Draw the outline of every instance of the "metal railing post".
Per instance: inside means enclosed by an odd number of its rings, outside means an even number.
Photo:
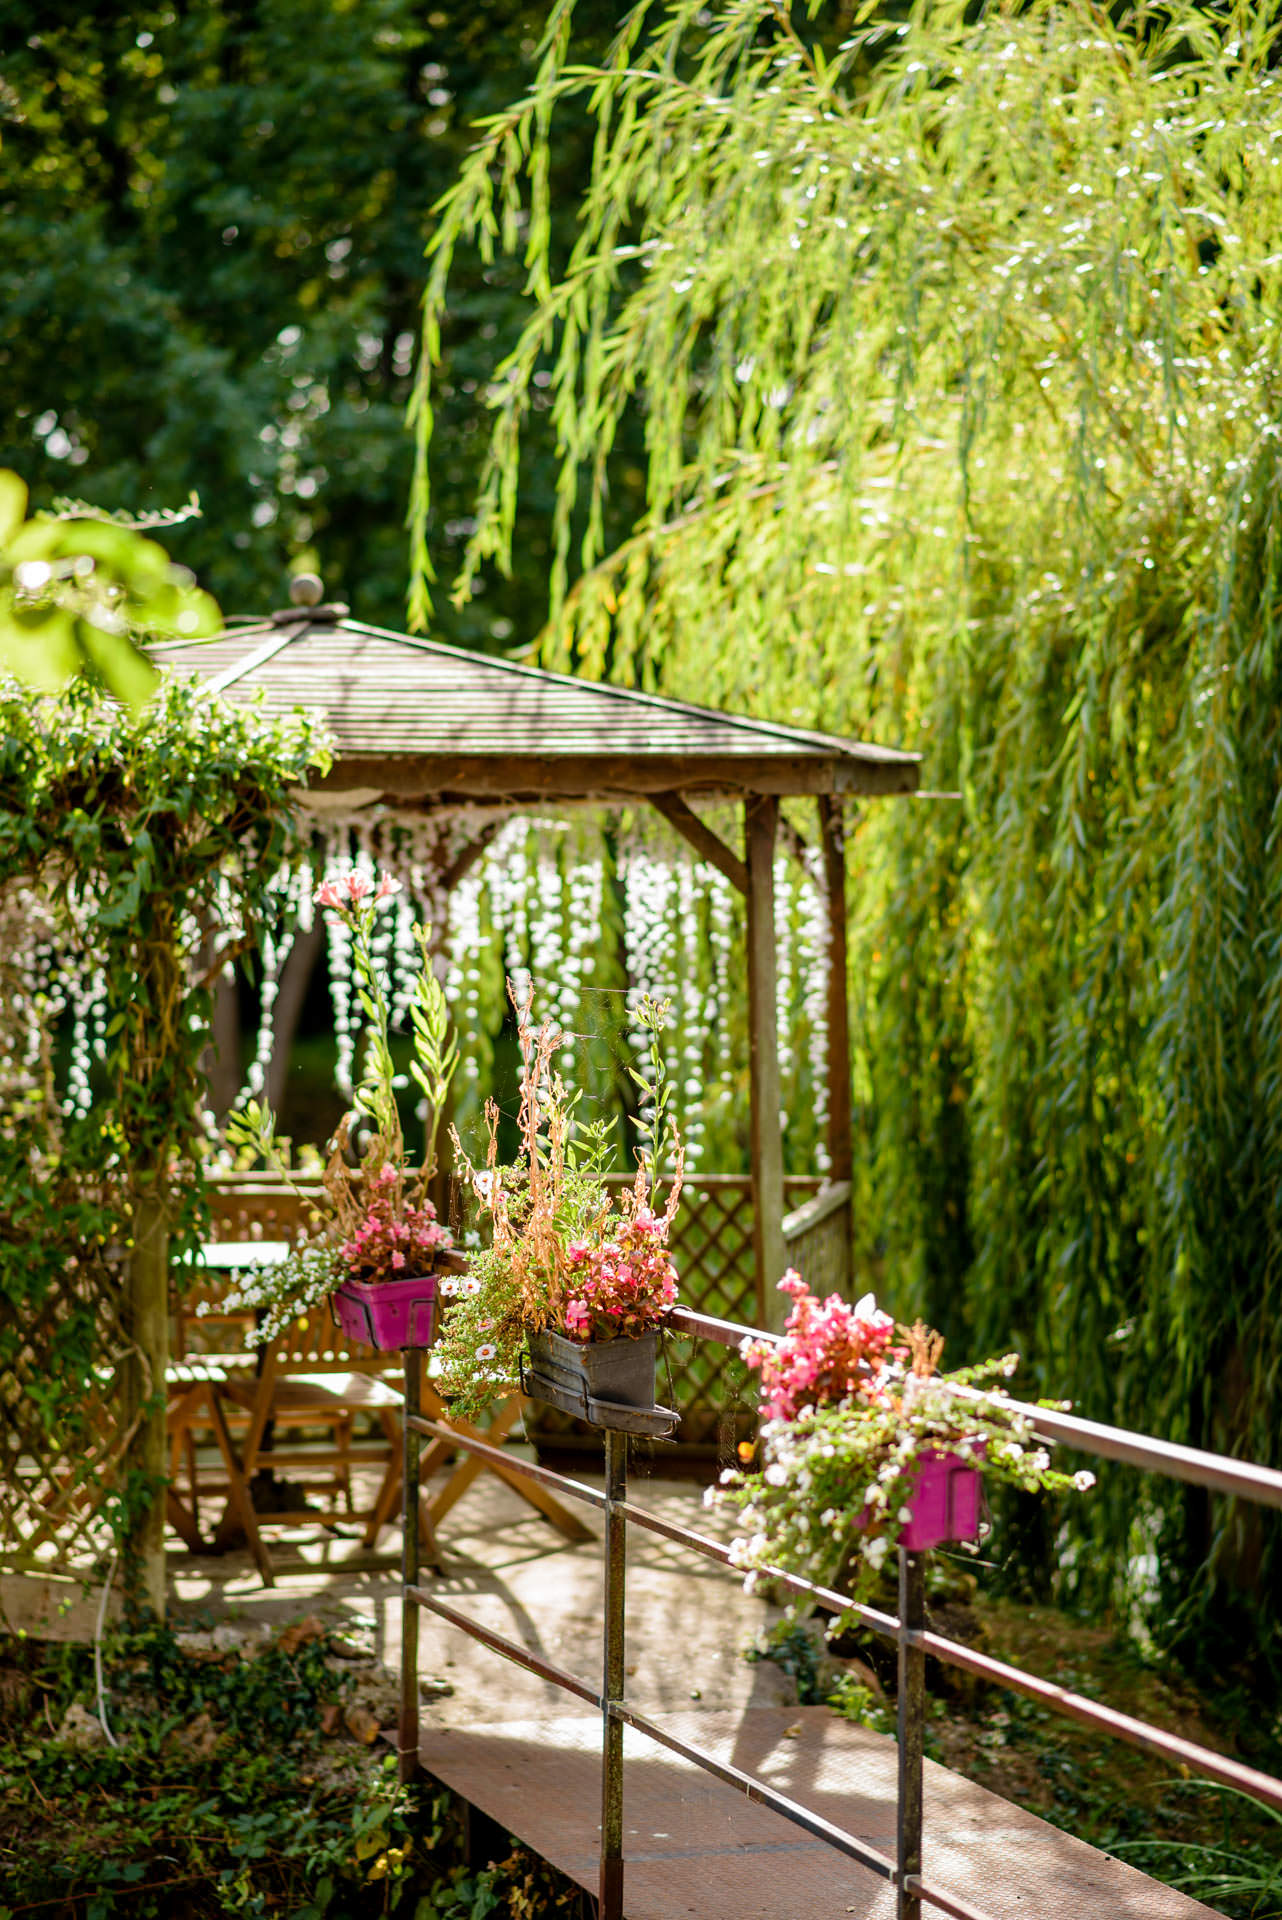
[[[599,1920],[623,1920],[623,1723],[610,1710],[624,1701],[625,1661],[626,1521],[619,1507],[627,1498],[626,1435],[608,1429],[605,1434],[606,1497],[604,1548],[603,1753]]]
[[[398,1778],[403,1785],[419,1777],[419,1698],[418,1675],[419,1610],[409,1591],[418,1585],[420,1542],[419,1467],[422,1439],[414,1422],[421,1416],[421,1371],[424,1353],[419,1349],[404,1350],[404,1415],[401,1641],[401,1680],[398,1723]]]
[[[925,1651],[908,1643],[906,1633],[923,1629],[925,1622],[925,1554],[899,1549],[897,1859],[897,1920],[921,1920],[921,1897],[907,1887],[910,1878],[919,1879],[922,1871],[923,1783],[925,1699]]]

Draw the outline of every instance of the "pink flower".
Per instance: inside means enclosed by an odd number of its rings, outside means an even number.
[[[314,895],[315,904],[327,909],[342,910],[344,905],[336,881],[326,880],[317,889]]]
[[[380,903],[389,897],[403,890],[401,882],[385,872],[380,877],[374,895],[375,903]]]
[[[566,1251],[567,1258],[572,1265],[580,1265],[587,1259],[590,1251],[589,1245],[586,1241],[578,1240],[568,1244]]]
[[[391,1254],[391,1264],[394,1269],[398,1270],[403,1269],[406,1263],[404,1254],[398,1250],[394,1250]]]
[[[395,1184],[397,1177],[396,1168],[387,1162],[380,1170],[376,1178],[375,1185],[385,1187]]]

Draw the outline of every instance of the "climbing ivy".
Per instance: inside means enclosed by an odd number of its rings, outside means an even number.
[[[165,676],[152,703],[138,713],[122,708],[89,682],[76,681],[58,698],[36,700],[10,683],[0,698],[0,893],[25,883],[30,911],[46,912],[57,962],[75,972],[96,971],[105,1001],[105,1056],[95,1070],[89,1111],[64,1111],[53,1048],[44,1074],[0,1127],[0,1296],[5,1303],[0,1370],[18,1381],[26,1418],[35,1410],[63,1449],[73,1445],[79,1409],[87,1404],[99,1355],[96,1298],[104,1289],[118,1294],[135,1211],[142,1196],[166,1216],[176,1252],[191,1244],[202,1220],[200,1109],[213,982],[233,950],[253,945],[270,901],[269,883],[297,847],[290,794],[329,761],[314,725],[301,714],[274,720],[257,707],[224,704],[195,683]],[[50,981],[27,1017],[50,1019],[58,982]],[[36,1325],[44,1328],[36,1369],[27,1343]],[[56,1293],[60,1313],[41,1316]]]

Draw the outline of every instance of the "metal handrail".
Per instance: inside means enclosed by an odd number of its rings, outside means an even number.
[[[988,1916],[923,1877],[921,1852],[926,1655],[1038,1700],[1053,1711],[1282,1809],[1282,1781],[928,1630],[925,1623],[925,1555],[899,1549],[899,1614],[897,1618],[783,1569],[764,1569],[764,1576],[826,1610],[850,1617],[897,1644],[899,1654],[897,1840],[894,1860],[761,1781],[681,1738],[626,1703],[624,1692],[626,1526],[635,1525],[729,1567],[729,1550],[705,1535],[654,1514],[627,1498],[625,1435],[606,1431],[604,1493],[420,1414],[418,1355],[406,1353],[405,1486],[416,1488],[421,1438],[439,1439],[584,1502],[605,1514],[604,1680],[600,1690],[463,1614],[419,1584],[418,1501],[405,1500],[400,1768],[404,1780],[418,1771],[417,1608],[430,1611],[526,1669],[601,1710],[603,1717],[603,1778],[599,1920],[621,1920],[623,1909],[622,1730],[628,1724],[889,1881],[896,1888],[898,1920],[919,1920],[923,1903],[958,1920],[988,1920]],[[1224,1493],[1282,1507],[1282,1473],[1075,1418],[1064,1411],[1007,1400],[1043,1436],[1097,1457],[1117,1460]],[[668,1318],[672,1332],[737,1346],[746,1338],[773,1342],[780,1337],[678,1307]]]

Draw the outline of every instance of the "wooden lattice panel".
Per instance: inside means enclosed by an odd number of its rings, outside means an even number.
[[[0,1563],[19,1570],[53,1566],[65,1572],[94,1564],[112,1542],[102,1508],[117,1482],[136,1423],[124,1419],[124,1373],[136,1353],[125,1332],[119,1306],[120,1282],[80,1269],[33,1311],[30,1320],[9,1334],[0,1375]],[[71,1347],[94,1357],[84,1373],[68,1378],[64,1355]]]
[[[747,1178],[714,1177],[704,1182],[690,1181],[674,1224],[669,1248],[679,1276],[681,1302],[696,1310],[751,1324],[756,1320],[751,1183]],[[751,1428],[756,1414],[751,1395],[745,1402],[742,1392],[743,1367],[734,1351],[706,1342],[668,1341],[668,1361],[671,1369],[673,1399],[669,1402],[667,1373],[660,1362],[659,1399],[677,1406],[682,1415],[675,1437],[678,1444],[729,1452]],[[538,1446],[552,1447],[590,1434],[585,1424],[542,1406],[527,1421],[527,1434]]]
[[[784,1224],[785,1249],[790,1266],[795,1267],[813,1294],[822,1298],[834,1293],[848,1298],[851,1275],[851,1222],[849,1182],[827,1184],[807,1202],[786,1217]]]

